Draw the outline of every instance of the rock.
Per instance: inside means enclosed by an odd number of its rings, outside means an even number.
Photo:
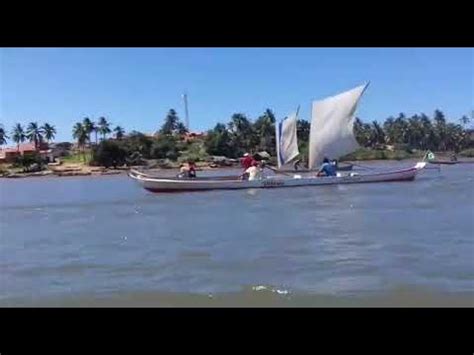
[[[91,172],[89,171],[69,171],[65,172],[56,172],[56,175],[61,176],[84,176],[91,175]]]
[[[121,174],[121,171],[116,171],[117,170],[113,171],[104,171],[99,174],[101,175],[112,175]]]

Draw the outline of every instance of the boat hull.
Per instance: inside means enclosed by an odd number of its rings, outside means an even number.
[[[409,181],[414,179],[417,173],[425,167],[426,163],[422,162],[410,168],[367,174],[350,174],[345,176],[323,177],[303,177],[296,175],[290,178],[284,178],[276,176],[272,176],[257,180],[250,181],[246,180],[204,178],[188,179],[181,179],[157,178],[149,177],[143,174],[137,175],[132,172],[128,175],[140,184],[144,189],[154,192],[200,191],[221,189],[226,190],[241,189],[264,188],[299,187],[300,186],[316,186],[342,184],[367,183],[397,181]]]
[[[435,161],[433,160],[428,162],[431,164],[435,164],[450,165],[454,165],[459,163],[461,162],[455,161]]]

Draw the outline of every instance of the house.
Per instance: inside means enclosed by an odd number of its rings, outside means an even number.
[[[34,143],[23,143],[16,147],[8,147],[4,149],[0,149],[0,162],[7,163],[11,163],[19,156],[31,155],[37,153],[43,158],[49,162],[54,161],[54,156],[53,158],[52,152],[47,143],[43,142],[39,144],[38,151],[35,147]]]
[[[198,138],[204,138],[206,135],[206,133],[200,132],[188,132],[183,135],[183,140],[187,142],[189,141],[193,141]]]

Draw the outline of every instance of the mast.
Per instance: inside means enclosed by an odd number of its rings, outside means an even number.
[[[186,127],[188,131],[190,130],[189,121],[188,105],[187,98],[187,93],[185,93],[182,95],[183,99],[185,108],[185,121]]]

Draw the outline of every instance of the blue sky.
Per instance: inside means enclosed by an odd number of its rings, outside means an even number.
[[[323,98],[354,87],[369,80],[371,84],[364,95],[356,115],[365,121],[382,120],[389,116],[403,112],[409,115],[422,112],[430,114],[437,108],[443,110],[450,120],[456,120],[474,109],[474,50],[470,48],[2,48],[0,52],[0,121],[8,131],[17,122],[26,124],[31,121],[48,122],[56,125],[58,132],[56,141],[71,140],[71,130],[74,123],[87,116],[94,119],[105,115],[113,125],[120,125],[128,131],[135,130],[152,133],[161,125],[168,110],[173,107],[184,120],[184,109],[181,96],[184,90],[188,91],[191,130],[211,129],[217,122],[227,122],[233,113],[241,112],[254,119],[268,107],[274,110],[278,118],[283,118],[301,104],[300,116],[309,119],[312,100]]]

